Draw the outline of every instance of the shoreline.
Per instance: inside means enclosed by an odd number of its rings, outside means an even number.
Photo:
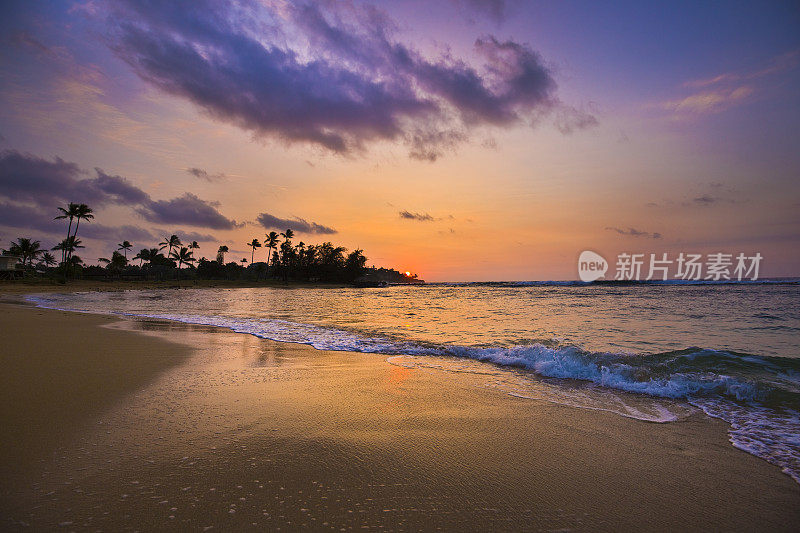
[[[186,289],[225,288],[282,288],[286,289],[301,288],[351,288],[351,285],[336,283],[320,283],[269,281],[256,282],[250,281],[202,280],[137,281],[109,281],[73,280],[63,284],[50,280],[35,280],[0,281],[0,297],[36,293],[50,293],[54,292],[63,293],[96,291],[101,292],[110,292],[130,290]]]
[[[375,354],[318,351],[307,346],[270,341],[221,329],[154,320],[130,320],[2,304],[3,329],[23,343],[10,353],[25,354],[27,379],[5,379],[5,403],[36,389],[44,405],[55,406],[54,392],[43,390],[42,372],[57,359],[70,359],[54,371],[69,396],[86,387],[77,381],[87,368],[104,368],[91,390],[105,400],[94,407],[62,401],[60,416],[17,400],[3,420],[40,420],[56,441],[35,433],[27,436],[23,448],[34,459],[20,463],[4,491],[4,519],[50,528],[62,522],[99,526],[96,506],[107,510],[104,528],[166,527],[173,519],[187,527],[299,526],[383,526],[393,529],[471,528],[510,530],[568,528],[577,529],[791,529],[800,522],[800,487],[777,468],[730,445],[724,423],[698,414],[676,423],[649,424],[615,415],[513,397],[487,388],[475,376],[397,367]],[[31,332],[52,330],[62,344],[32,361]],[[121,378],[106,395],[96,389],[114,370]],[[4,470],[10,470],[12,455],[4,454]],[[53,340],[38,338],[39,346],[53,346]]]

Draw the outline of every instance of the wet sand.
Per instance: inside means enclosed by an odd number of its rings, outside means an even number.
[[[481,375],[395,366],[381,355],[317,351],[305,346],[277,343],[219,329],[155,321],[129,321],[0,304],[3,367],[2,398],[3,434],[2,528],[42,530],[162,530],[322,529],[447,530],[796,530],[800,522],[800,486],[774,466],[730,446],[725,423],[697,414],[679,422],[656,424],[509,395],[489,387]]]

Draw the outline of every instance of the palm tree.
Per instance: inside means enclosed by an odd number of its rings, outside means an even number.
[[[40,265],[44,265],[45,267],[49,267],[54,265],[57,263],[53,255],[46,251],[44,251],[41,258],[40,263]]]
[[[73,220],[78,213],[79,204],[74,203],[70,202],[66,208],[58,207],[58,210],[62,213],[53,220],[64,219],[69,219],[67,239],[70,237],[71,233],[72,224]],[[62,249],[62,263],[66,262],[66,251]]]
[[[195,249],[196,250],[200,248],[200,247],[197,241],[192,241],[188,246],[189,250],[192,251],[193,254]]]
[[[131,259],[134,260],[139,259],[140,261],[140,267],[142,267],[145,260],[149,260],[149,250],[147,249],[142,249]]]
[[[177,235],[174,234],[164,240],[163,242],[159,243],[160,247],[159,250],[163,250],[164,248],[168,248],[167,256],[170,257],[172,256],[172,249],[175,247],[180,247],[182,243],[181,242]]]
[[[186,247],[182,247],[178,250],[176,250],[172,253],[171,257],[178,260],[178,269],[181,269],[182,264],[189,264],[195,261],[190,250]]]
[[[127,261],[127,251],[131,249],[132,245],[129,241],[125,240],[123,242],[118,244],[118,249],[116,250],[123,250],[124,256]]]
[[[121,271],[127,264],[127,259],[121,254],[117,251],[114,251],[110,260],[106,258],[98,258],[98,262],[106,263],[109,270]]]
[[[32,263],[36,257],[45,251],[40,249],[41,245],[39,241],[35,241],[29,238],[23,238],[19,237],[16,242],[12,242],[9,252],[13,255],[19,255],[22,259],[22,266],[24,267],[27,261],[31,267]]]
[[[289,256],[293,250],[291,244],[291,238],[293,238],[294,234],[293,230],[288,229],[280,234],[280,235],[284,237],[284,241],[281,245],[281,259],[283,264],[284,276],[284,280],[287,281],[288,279],[288,266]]]
[[[93,210],[85,204],[79,204],[77,207],[76,212],[74,216],[76,221],[75,230],[73,234],[73,238],[77,238],[78,230],[81,219],[88,221],[94,219]],[[74,250],[67,252],[70,256]]]
[[[224,264],[224,254],[230,251],[226,245],[221,245],[218,249],[216,260],[220,265]]]
[[[254,252],[256,248],[258,248],[262,247],[262,244],[257,240],[259,239],[253,239],[250,243],[246,244],[252,248],[251,256],[251,260],[250,262],[252,263],[254,259]]]
[[[267,264],[270,265],[272,260],[272,254],[274,249],[277,249],[278,241],[278,235],[275,231],[271,231],[270,233],[266,235],[266,239],[264,244],[269,250],[268,260]]]
[[[67,258],[66,263],[77,264],[75,261],[71,261],[72,257],[72,253],[77,249],[84,247],[79,239],[74,236],[70,236],[69,238],[65,239],[51,249],[52,250],[60,250]]]

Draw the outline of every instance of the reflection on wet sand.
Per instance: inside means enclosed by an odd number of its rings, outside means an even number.
[[[610,414],[560,406],[490,388],[495,376],[490,365],[483,365],[485,372],[447,372],[418,365],[388,364],[380,354],[317,351],[302,345],[277,343],[220,329],[147,320],[119,322],[111,326],[196,347],[192,355],[119,403],[73,441],[64,444],[16,496],[10,515],[37,530],[56,528],[119,530],[277,528],[431,530],[631,529],[653,526],[672,528],[748,525],[757,529],[784,525],[797,518],[797,488],[786,475],[727,445],[723,424],[693,415],[676,424],[645,424]],[[719,486],[732,487],[721,505],[713,490]],[[635,508],[648,508],[648,514],[629,513]],[[747,509],[762,509],[762,519]],[[749,479],[747,488],[736,481]]]

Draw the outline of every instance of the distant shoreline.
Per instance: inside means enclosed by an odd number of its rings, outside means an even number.
[[[270,280],[255,281],[243,280],[176,280],[154,281],[107,280],[71,280],[63,284],[51,279],[34,278],[32,279],[0,280],[0,295],[25,294],[32,293],[139,290],[253,288],[278,288],[291,289],[306,288],[317,289],[378,288],[370,286],[360,287],[345,283],[334,283]],[[482,286],[515,287],[593,287],[660,286],[664,287],[752,285],[800,285],[800,278],[765,278],[755,281],[722,280],[718,281],[665,280],[633,281],[601,280],[593,282],[583,282],[575,280],[543,281],[484,281],[389,283],[385,286],[450,286],[459,287]]]

